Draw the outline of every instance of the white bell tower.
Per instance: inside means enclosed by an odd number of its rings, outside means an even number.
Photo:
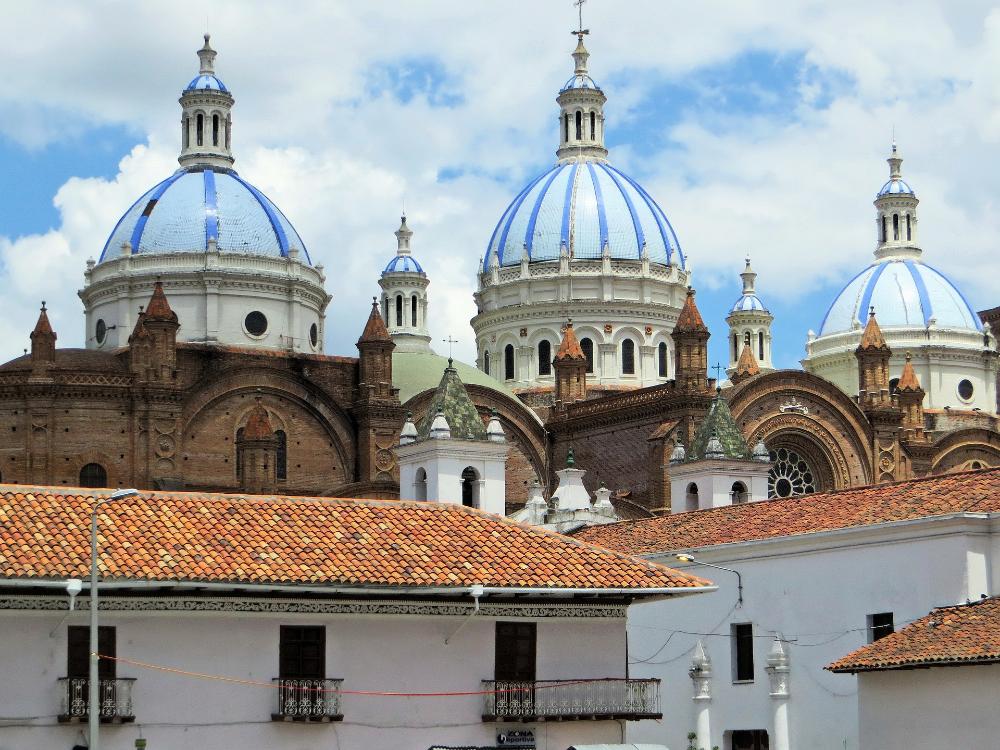
[[[384,269],[379,280],[382,291],[381,307],[384,320],[398,351],[432,352],[430,345],[431,338],[427,322],[429,278],[410,251],[413,232],[407,225],[405,213],[401,218],[401,225],[395,233],[397,240],[397,252]]]
[[[232,108],[235,99],[215,73],[214,63],[217,52],[210,46],[210,34],[204,34],[204,46],[197,52],[200,62],[199,74],[190,82],[178,101],[182,105],[181,136],[182,149],[178,161],[183,168],[201,164],[225,168],[231,167],[234,162],[231,148]]]
[[[753,357],[757,362],[760,372],[773,372],[771,326],[774,317],[767,309],[755,290],[755,285],[757,274],[752,268],[749,256],[747,256],[744,269],[741,275],[743,289],[740,297],[733,305],[726,319],[729,329],[728,356],[729,362],[726,372],[731,377],[736,370],[745,346],[749,347]]]

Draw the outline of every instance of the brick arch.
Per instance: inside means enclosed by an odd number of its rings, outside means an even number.
[[[228,399],[244,396],[251,397],[259,394],[286,400],[308,414],[329,438],[338,461],[346,473],[340,485],[355,480],[356,464],[355,431],[353,421],[341,407],[324,394],[291,377],[265,368],[252,368],[233,373],[226,373],[202,385],[184,404],[181,416],[182,432],[181,451],[191,430],[197,426],[208,410]],[[252,398],[231,417],[245,421],[246,412],[252,404]]]
[[[872,483],[871,430],[866,418],[857,405],[838,388],[820,377],[800,371],[783,370],[757,376],[734,387],[730,392],[728,400],[733,415],[751,446],[762,438],[769,449],[779,446],[793,447],[813,459],[825,491]]]
[[[967,428],[946,433],[934,443],[934,457],[931,470],[932,474],[942,473],[972,468],[971,464],[976,461],[984,466],[1000,466],[1000,433],[980,428]]]
[[[545,431],[539,420],[529,408],[492,388],[473,384],[465,384],[466,390],[484,421],[488,419],[492,410],[496,409],[511,449],[508,459],[507,476],[507,502],[514,505],[525,503],[531,479],[536,477],[544,483],[547,476],[545,441]],[[433,387],[411,397],[403,406],[413,414],[414,421],[419,422],[426,414],[435,391]],[[526,477],[529,472],[534,477]]]

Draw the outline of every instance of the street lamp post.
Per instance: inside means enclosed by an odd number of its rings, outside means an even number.
[[[738,586],[738,595],[737,606],[741,607],[743,603],[743,587],[741,574],[737,570],[705,562],[695,559],[692,555],[683,553],[673,555],[677,560],[688,563],[717,569],[732,573],[737,576]]]
[[[99,750],[100,698],[99,686],[98,629],[99,622],[98,613],[98,524],[97,517],[100,506],[107,502],[118,501],[140,495],[136,489],[120,489],[111,493],[110,497],[96,499],[91,515],[91,558],[90,581],[90,652],[88,690],[88,723],[89,735],[88,740],[89,750]]]

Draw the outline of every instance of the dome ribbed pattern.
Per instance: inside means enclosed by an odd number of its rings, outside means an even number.
[[[298,248],[302,260],[311,263],[302,239],[278,208],[256,188],[238,176],[235,171],[209,168],[181,169],[148,191],[126,212],[111,234],[102,252],[99,263],[118,256],[123,243],[130,242],[133,254],[188,252],[206,252],[210,240],[214,240],[220,253],[246,254],[287,257],[291,248]]]
[[[891,179],[884,184],[878,193],[879,196],[898,194],[906,194],[915,195],[914,191],[903,179],[898,178]]]
[[[382,274],[393,273],[425,273],[420,265],[412,256],[407,256],[397,255],[391,259],[384,269]]]
[[[557,260],[563,246],[571,258],[601,258],[606,243],[611,259],[640,260],[644,246],[651,262],[666,265],[679,264],[683,269],[685,260],[675,233],[663,211],[641,186],[619,170],[605,163],[579,161],[558,165],[532,180],[505,210],[492,235],[482,269],[487,271],[495,254],[501,266],[517,265],[525,255],[532,262]]]
[[[758,296],[754,294],[747,294],[740,297],[731,308],[731,312],[766,311],[766,308]]]
[[[201,90],[214,90],[224,92],[228,92],[228,90],[221,80],[213,74],[200,74],[191,80],[184,91]]]
[[[894,259],[871,265],[851,280],[835,299],[823,320],[820,335],[844,332],[867,323],[870,309],[874,305],[880,327],[885,328],[913,327],[925,328],[933,318],[938,327],[976,331],[982,330],[981,322],[968,302],[957,288],[940,272],[921,262],[909,259]]]

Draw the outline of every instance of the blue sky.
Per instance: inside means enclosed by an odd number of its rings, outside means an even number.
[[[836,291],[871,260],[873,196],[886,177],[885,156],[894,126],[905,157],[904,172],[919,193],[923,257],[957,281],[976,309],[994,306],[1000,220],[991,209],[999,178],[979,168],[1000,158],[1000,14],[988,4],[916,1],[909,7],[907,40],[922,52],[900,65],[897,45],[887,45],[879,29],[899,25],[898,9],[857,2],[704,3],[591,0],[586,7],[591,71],[609,96],[607,129],[612,161],[644,184],[668,214],[695,272],[699,306],[713,333],[711,359],[726,362],[725,314],[738,295],[743,255],[752,253],[760,294],[774,315],[775,364],[797,367],[809,328],[816,329]],[[523,184],[555,159],[555,94],[572,69],[574,9],[569,1],[522,4],[428,0],[417,14],[411,4],[303,3],[293,18],[268,3],[218,2],[210,12],[218,71],[236,95],[234,138],[238,170],[277,202],[330,272],[331,305],[327,349],[350,355],[379,271],[392,252],[399,211],[405,201],[418,257],[430,274],[435,338],[459,337],[458,355],[471,360],[474,269],[499,215]],[[86,257],[97,255],[118,217],[140,193],[175,168],[177,94],[196,69],[203,5],[165,2],[112,2],[93,8],[64,3],[13,9],[8,20],[17,33],[0,53],[0,64],[13,73],[0,87],[0,264],[0,321],[12,334],[0,343],[0,358],[21,352],[41,298],[48,299],[63,344],[82,342],[78,289]],[[50,24],[53,14],[73,23]],[[975,172],[978,190],[966,188]]]

